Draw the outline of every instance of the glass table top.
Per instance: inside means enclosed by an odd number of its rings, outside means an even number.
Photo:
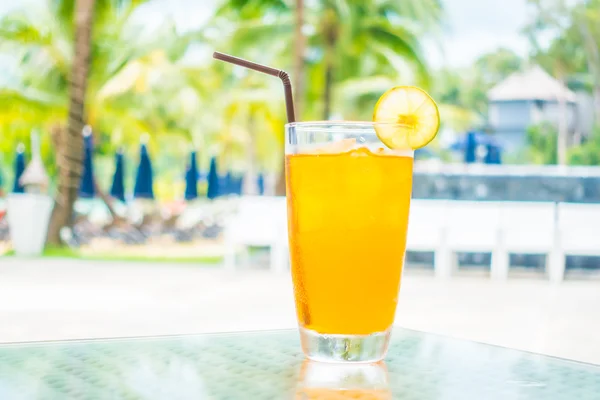
[[[297,331],[255,332],[145,338],[31,343],[0,345],[0,398],[13,400],[30,399],[229,399],[419,399],[487,399],[538,399],[593,400],[600,399],[600,367],[492,346],[397,328],[394,332],[390,350],[384,363],[355,365],[322,364],[305,361],[300,349]]]

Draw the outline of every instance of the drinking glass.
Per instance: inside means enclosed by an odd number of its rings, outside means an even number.
[[[312,360],[334,362],[374,362],[383,359],[388,348],[398,297],[404,260],[412,182],[413,150],[390,150],[378,139],[377,132],[389,129],[407,129],[400,125],[363,122],[327,122],[290,123],[286,125],[286,176],[290,249],[296,308],[303,351]]]

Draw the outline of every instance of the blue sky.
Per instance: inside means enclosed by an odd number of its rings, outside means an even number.
[[[522,55],[527,55],[528,45],[526,39],[519,33],[528,20],[528,8],[525,0],[443,0],[447,18],[447,25],[442,38],[444,50],[443,56],[433,45],[426,44],[427,55],[431,63],[435,66],[447,65],[454,66],[466,66],[470,64],[480,55],[502,46],[512,49]],[[138,16],[150,25],[159,24],[170,13],[179,25],[184,29],[192,28],[201,24],[209,17],[218,0],[157,0],[145,6]],[[0,0],[0,14],[19,2],[11,2]],[[21,0],[21,4],[26,1],[34,3],[41,0]]]
[[[431,52],[431,61],[435,64],[447,63],[452,66],[463,66],[471,64],[480,55],[500,47],[506,47],[515,51],[522,56],[527,55],[528,49],[528,42],[520,32],[527,23],[529,14],[526,0],[443,0],[447,16],[448,26],[443,38],[443,46],[445,50],[445,63],[441,55]]]

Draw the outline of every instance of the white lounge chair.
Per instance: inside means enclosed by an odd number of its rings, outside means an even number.
[[[448,201],[445,235],[444,262],[451,267],[447,275],[451,275],[452,271],[457,269],[457,252],[490,252],[492,256],[492,263],[491,270],[493,276],[497,269],[498,255],[500,203],[494,202],[454,201]]]
[[[600,204],[559,203],[558,208],[558,221],[557,250],[554,255],[555,261],[551,263],[553,267],[550,272],[550,279],[554,282],[559,282],[564,279],[565,267],[565,255],[600,256]]]
[[[241,247],[244,252],[247,261],[247,246],[262,246],[270,248],[270,267],[273,272],[281,272],[286,270],[289,263],[288,236],[287,232],[286,203],[285,197],[245,196],[240,199],[237,213],[227,221],[224,232],[225,250],[225,268],[234,271],[236,254]]]
[[[546,258],[546,273],[551,277],[552,264],[555,260],[554,256],[556,232],[556,208],[554,203],[528,202],[501,202],[500,207],[500,232],[498,258],[492,270],[492,278],[500,280],[507,279],[509,270],[511,253],[532,254],[544,254]]]
[[[444,257],[444,235],[446,223],[447,205],[448,201],[444,200],[412,200],[410,208],[407,241],[407,251],[434,252],[434,269],[436,277],[445,278],[450,275],[450,266],[448,263],[448,257]]]

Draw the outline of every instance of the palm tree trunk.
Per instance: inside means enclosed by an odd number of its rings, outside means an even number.
[[[247,158],[246,161],[247,164],[243,182],[242,194],[247,195],[258,195],[257,174],[257,155],[256,130],[254,116],[252,110],[251,110],[248,115],[247,127],[250,138],[250,147],[246,153]],[[285,190],[283,194],[285,196]]]
[[[302,30],[304,23],[304,0],[296,0],[295,26],[294,43],[294,48],[295,52],[294,59],[294,87],[295,113],[297,120],[302,121],[303,102],[305,87],[305,82],[304,71],[305,63],[304,59],[305,55],[306,39]]]
[[[334,57],[335,47],[337,43],[338,30],[337,21],[337,17],[334,10],[330,9],[324,13],[324,38],[325,42],[324,51],[324,60],[325,74],[323,100],[323,120],[327,120],[331,117],[332,101],[332,92],[334,76]]]
[[[323,120],[328,120],[331,114],[331,106],[332,100],[331,96],[333,81],[333,62],[331,52],[333,51],[333,47],[327,46],[325,57],[325,78],[324,83],[323,106]]]
[[[559,110],[558,115],[557,156],[558,165],[566,165],[567,163],[568,132],[568,118],[567,111],[568,113],[567,105],[566,94],[562,92],[559,95],[558,102]],[[559,80],[564,83],[563,79]]]
[[[281,169],[278,175],[275,187],[275,195],[278,196],[286,196],[286,189],[285,168],[285,157],[283,157]]]
[[[83,166],[83,141],[82,130],[85,124],[85,102],[88,79],[92,29],[95,0],[77,0],[75,7],[75,35],[73,64],[69,84],[70,88],[69,111],[66,131],[62,129],[57,130],[53,136],[55,147],[58,171],[58,191],[48,230],[47,243],[54,245],[61,245],[60,231],[63,227],[71,225],[73,207],[77,197]]]
[[[584,39],[584,48],[586,49],[587,57],[586,57],[588,68],[592,76],[594,88],[593,90],[595,123],[600,124],[600,53],[599,46],[595,38],[590,29],[589,23],[591,23],[584,13],[583,15],[582,14],[583,19],[576,21],[576,23]]]
[[[294,60],[294,102],[296,119],[301,122],[302,118],[303,104],[305,85],[305,78],[304,74],[305,64],[304,58],[305,54],[306,39],[302,30],[304,23],[304,0],[296,0],[295,18],[294,51],[295,49]],[[286,192],[285,175],[285,167],[283,164],[276,182],[275,194],[279,196],[285,196]]]

